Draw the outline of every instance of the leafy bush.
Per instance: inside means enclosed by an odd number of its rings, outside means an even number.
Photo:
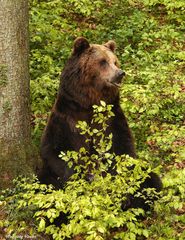
[[[136,239],[136,236],[143,236],[147,237],[149,233],[142,222],[138,221],[138,216],[145,214],[142,209],[129,209],[123,212],[122,208],[127,205],[127,200],[130,195],[143,195],[139,190],[140,185],[148,176],[151,171],[151,169],[147,162],[124,155],[119,156],[109,152],[112,146],[112,134],[106,137],[105,133],[108,126],[108,119],[114,115],[111,111],[112,106],[101,102],[101,106],[94,106],[94,115],[89,127],[86,122],[79,122],[77,126],[83,134],[87,135],[87,141],[90,141],[94,149],[95,154],[90,154],[85,148],[81,148],[78,152],[73,151],[61,152],[60,157],[64,160],[68,162],[69,166],[75,167],[76,172],[71,178],[63,190],[55,190],[50,186],[46,186],[38,183],[34,177],[33,180],[23,178],[14,181],[16,187],[12,190],[5,191],[2,199],[8,215],[8,221],[5,221],[2,225],[7,228],[10,235],[16,236],[17,232],[25,230],[26,226],[30,226],[28,219],[32,219],[33,223],[37,226],[36,231],[51,235],[55,239],[64,239],[79,236],[83,239],[91,240],[96,239],[129,239]],[[147,194],[151,197],[158,194],[152,189],[147,189]],[[112,175],[108,172],[110,167],[114,167],[118,175]],[[111,165],[115,160],[115,166]],[[93,128],[95,123],[97,128]],[[34,232],[33,228],[29,229]]]
[[[158,214],[157,217],[150,218],[144,223],[149,233],[148,239],[156,240],[183,239],[185,209],[183,204],[184,200],[184,173],[185,161],[184,138],[185,134],[184,119],[185,106],[184,101],[185,88],[184,53],[184,32],[185,16],[184,12],[185,4],[184,0],[176,0],[172,1],[164,0],[105,0],[92,1],[88,0],[79,1],[73,0],[66,1],[62,0],[30,0],[30,44],[31,50],[30,59],[31,90],[33,122],[33,139],[38,145],[45,122],[54,101],[57,91],[60,73],[71,51],[73,40],[78,36],[86,36],[90,42],[99,43],[106,42],[110,39],[114,39],[118,46],[117,53],[126,75],[121,91],[121,105],[128,119],[136,140],[136,147],[139,158],[144,159],[154,166],[161,164],[163,173],[164,191],[164,196],[155,206],[155,210]]]

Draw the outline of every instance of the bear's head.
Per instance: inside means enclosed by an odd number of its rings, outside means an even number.
[[[102,45],[94,44],[90,44],[84,37],[80,37],[75,40],[72,55],[69,59],[65,67],[61,77],[61,85],[60,89],[71,97],[79,103],[84,106],[87,105],[97,104],[99,100],[106,100],[106,96],[110,95],[109,103],[118,93],[118,86],[121,82],[124,75],[124,72],[120,69],[118,60],[115,54],[116,45],[114,41],[109,41]]]

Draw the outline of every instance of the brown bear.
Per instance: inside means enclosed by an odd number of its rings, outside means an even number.
[[[80,134],[76,127],[77,121],[85,121],[90,124],[92,116],[92,106],[100,104],[100,99],[113,106],[113,110],[115,117],[109,122],[109,130],[113,135],[112,152],[118,155],[127,154],[135,159],[136,156],[132,136],[125,117],[119,102],[119,85],[125,73],[119,68],[119,62],[115,54],[116,45],[114,41],[109,41],[103,45],[91,44],[84,38],[80,37],[75,40],[72,54],[65,66],[61,76],[61,80],[56,101],[54,105],[49,119],[42,138],[41,147],[41,154],[44,164],[43,170],[40,178],[41,182],[48,184],[53,184],[57,189],[62,188],[74,172],[74,168],[69,168],[67,163],[58,157],[61,151],[73,150],[76,151],[83,147],[90,151],[90,147],[85,141],[85,136]],[[154,187],[159,192],[161,188],[161,182],[157,174],[151,173],[150,177],[144,182],[143,187]],[[141,199],[131,198],[130,206],[146,208],[145,203]]]

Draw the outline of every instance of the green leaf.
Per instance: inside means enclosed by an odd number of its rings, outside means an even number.
[[[46,223],[44,219],[42,218],[39,223],[38,230],[39,232],[43,232],[45,229],[45,227]]]

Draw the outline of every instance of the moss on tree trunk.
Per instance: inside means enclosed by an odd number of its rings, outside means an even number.
[[[0,188],[10,185],[13,178],[19,175],[34,172],[35,160],[38,159],[36,151],[31,144],[30,123],[30,95],[29,84],[30,86],[29,77],[29,62],[28,58],[29,54],[28,39],[28,22],[29,18],[28,11],[28,0],[11,1],[7,0],[8,1],[1,1],[0,14],[0,20],[1,24],[0,31]]]
[[[5,189],[3,188],[11,187],[12,183],[12,180],[18,176],[22,175],[23,176],[29,176],[38,171],[38,170],[40,159],[37,148],[32,144],[29,142],[15,143],[17,142],[2,143],[1,141],[0,145],[0,149],[4,149],[0,153],[0,164],[0,189]]]

